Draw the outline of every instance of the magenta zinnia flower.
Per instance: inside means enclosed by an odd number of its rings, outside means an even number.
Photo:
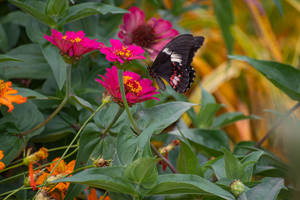
[[[104,45],[102,44],[104,43],[98,42],[94,39],[95,40],[88,39],[90,38],[84,37],[85,33],[82,31],[75,32],[71,31],[67,31],[65,35],[52,28],[51,32],[52,32],[51,36],[45,35],[44,38],[59,48],[62,56],[64,57],[66,61],[71,62],[77,61],[80,59],[82,55],[97,49]]]
[[[134,45],[130,45],[126,46],[121,43],[121,41],[113,39],[110,39],[111,47],[102,47],[100,50],[100,52],[106,55],[106,59],[109,61],[113,62],[117,61],[123,64],[125,60],[126,61],[130,61],[136,59],[145,59],[145,57],[141,55],[145,54],[144,53],[144,51],[141,47]]]
[[[120,25],[120,30],[118,34],[119,38],[127,45],[131,44],[135,44],[143,48],[148,51],[152,59],[154,59],[163,47],[174,37],[178,35],[178,31],[172,28],[172,24],[168,20],[152,18],[146,22],[145,19],[145,15],[143,11],[136,7],[132,7],[129,9],[130,13],[126,13],[123,18],[124,23]]]
[[[126,97],[127,101],[130,106],[136,103],[143,102],[152,99],[159,100],[158,98],[154,97],[152,96],[160,93],[156,91],[156,88],[152,86],[152,81],[149,79],[143,79],[137,74],[133,72],[127,71],[126,70],[123,74],[123,78],[125,90]],[[121,105],[123,103],[120,91],[119,83],[118,78],[118,73],[117,69],[114,65],[112,68],[106,68],[107,72],[106,72],[105,76],[99,75],[102,79],[103,80],[97,79],[96,79],[106,90],[112,97],[114,101]]]

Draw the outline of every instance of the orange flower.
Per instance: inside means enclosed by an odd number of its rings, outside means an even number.
[[[1,170],[5,168],[5,164],[4,163],[0,161],[0,170]],[[2,150],[0,150],[0,160],[2,160],[4,156],[4,154]]]
[[[13,83],[9,81],[7,82],[2,81],[4,80],[0,80],[0,104],[6,105],[9,109],[8,108],[8,112],[10,112],[14,109],[13,102],[18,104],[25,103],[27,100],[27,98],[20,95],[11,95],[18,93],[18,91],[11,88],[12,84]]]
[[[0,161],[0,170],[1,170],[5,168],[5,164],[4,163]]]
[[[44,183],[46,181],[50,182],[54,180],[58,179],[73,172],[75,165],[75,160],[73,160],[67,164],[66,164],[64,160],[61,160],[55,169],[54,168],[57,162],[60,158],[55,158],[48,168],[47,166],[45,171],[41,170],[39,173],[41,174],[37,177],[35,184],[40,185]],[[46,190],[47,190],[47,192],[52,198],[57,199],[64,199],[64,197],[70,184],[69,182],[62,182],[55,185],[49,185],[48,187],[44,187],[41,189]],[[44,150],[39,151],[42,155],[46,155]],[[49,177],[50,172],[54,169],[53,174]]]
[[[96,190],[97,189],[93,188],[90,190],[90,194],[88,194],[88,200],[97,200],[97,197]],[[105,197],[101,196],[100,195],[99,200],[110,200],[110,197],[108,196]]]
[[[2,160],[4,156],[3,150],[0,150],[0,160]]]
[[[57,166],[54,170],[52,174],[53,175],[64,174],[68,174],[73,172],[75,165],[75,160],[73,160],[66,165],[67,164],[63,161],[65,160],[61,160]],[[47,168],[50,173],[52,170],[55,166],[57,162],[60,158],[55,158],[52,162],[50,166],[48,167]]]

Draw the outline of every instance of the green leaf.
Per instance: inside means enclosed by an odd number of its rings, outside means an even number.
[[[19,0],[9,0],[10,3],[13,4],[21,9],[25,12],[31,15],[35,18],[43,23],[52,27],[54,27],[56,24],[56,22],[50,17],[46,15],[42,12],[38,8],[34,7],[31,5]]]
[[[268,79],[277,87],[285,93],[291,98],[295,100],[300,101],[300,87],[298,87],[300,84],[300,71],[297,69],[289,65],[275,62],[271,61],[258,60],[254,59],[244,56],[229,56],[230,58],[247,62],[260,72]]]
[[[143,185],[146,188],[152,188],[156,182],[158,174],[156,167],[156,166],[158,159],[149,157],[147,158],[140,158],[131,163],[125,170],[124,172],[124,176],[135,183],[139,185]]]
[[[3,17],[2,21],[3,25],[5,23],[11,23],[22,26],[26,27],[28,24],[32,19],[33,18],[29,15],[23,12],[18,10],[18,11],[9,12],[6,16]],[[23,20],[20,20],[21,19]]]
[[[123,174],[124,168],[122,167],[107,167],[105,168],[95,168],[87,169],[76,174],[71,177],[66,178],[53,181],[53,183],[63,182],[67,182],[83,184],[93,187],[98,188],[109,191],[115,192],[119,192],[127,194],[136,195],[136,192],[134,187],[130,182],[123,178]]]
[[[117,152],[118,158],[120,162],[122,165],[126,165],[130,164],[133,160],[135,156],[138,152],[137,139],[136,137],[128,127],[123,127],[123,129],[118,133],[117,146]]]
[[[274,3],[278,9],[281,15],[283,15],[283,11],[281,3],[281,0],[273,0]]]
[[[214,10],[217,20],[218,23],[222,31],[222,34],[225,41],[226,49],[227,47],[228,54],[231,54],[233,51],[234,43],[234,39],[231,32],[231,27],[232,27],[234,23],[234,19],[232,7],[232,1],[230,0],[213,0]]]
[[[42,45],[48,42],[46,41],[48,40],[44,39],[45,32],[46,34],[48,30],[48,27],[40,22],[33,19],[31,19],[25,27],[26,33],[29,38],[33,43],[37,43]]]
[[[27,131],[33,128],[44,120],[42,113],[38,109],[35,104],[34,105],[29,99],[26,103],[14,105],[13,111],[9,113],[3,113],[4,117],[1,118],[0,129],[2,133],[0,136],[0,149],[4,151],[4,156],[5,154],[4,160],[5,164],[10,163],[16,157],[23,146],[31,137],[40,133],[44,130],[44,127],[37,130],[27,135],[22,139],[17,135],[22,132]]]
[[[95,111],[94,110],[93,107],[89,102],[78,96],[74,95],[73,95],[70,97],[72,98],[70,99],[75,101],[77,105],[75,105],[77,109],[77,110],[81,110],[81,108],[84,108],[90,111],[91,112]],[[77,106],[78,105],[80,106]]]
[[[252,200],[256,199],[276,200],[280,190],[284,188],[284,179],[280,178],[271,178],[267,177],[267,178],[262,179],[262,183],[259,184],[243,193],[238,199],[239,200]]]
[[[13,56],[13,57],[23,61],[23,62],[10,61],[6,62],[0,63],[0,74],[8,79],[15,78],[25,78],[42,79],[47,78],[52,75],[51,70],[49,66],[41,52],[41,50],[39,46],[35,44],[27,44],[18,47],[12,50],[7,53],[8,56]]]
[[[243,120],[246,119],[259,119],[260,117],[253,115],[251,115],[247,116],[240,112],[232,112],[230,113],[226,113],[221,115],[214,119],[214,121],[212,127],[217,128],[221,128],[237,121]]]
[[[53,45],[51,44],[42,47],[43,56],[44,55],[51,68],[57,84],[59,89],[61,90],[64,85],[66,78],[66,64],[63,59],[59,52],[59,49]]]
[[[71,6],[69,14],[60,22],[60,24],[64,24],[72,22],[86,17],[92,15],[98,14],[102,14],[104,15],[109,13],[114,14],[122,14],[128,12],[125,10],[111,5],[95,2],[86,2],[88,3],[83,3],[72,6]]]
[[[245,172],[241,180],[244,180],[246,182],[250,182],[252,177],[254,165],[257,163],[263,154],[263,151],[255,151],[245,156],[241,161],[245,170]]]
[[[229,141],[227,136],[226,133],[221,130],[196,129],[182,129],[181,131],[183,134],[185,138],[187,138],[190,142],[196,146],[197,150],[208,155],[209,156],[219,156],[223,154],[222,149],[223,148],[229,149]],[[181,134],[177,131],[173,131],[168,133],[181,137]]]
[[[14,61],[19,62],[23,62],[23,61],[17,58],[3,54],[1,55],[0,56],[0,62]]]
[[[195,194],[200,194],[216,196],[223,198],[221,199],[233,200],[235,199],[233,195],[215,184],[201,177],[196,175],[182,174],[169,174],[167,175],[159,175],[158,177],[157,184],[152,190],[147,193],[147,195],[159,195],[182,194],[188,194],[192,193]]]
[[[196,104],[194,104],[189,103],[176,101],[178,102],[173,102],[162,104],[143,110],[138,113],[140,121],[143,120],[144,124],[148,124],[147,129],[146,127],[138,138],[138,142],[139,146],[140,149],[144,149],[145,144],[151,139],[152,134],[157,134],[180,118],[182,114]]]
[[[216,103],[214,97],[204,89],[202,89],[201,102],[201,108],[199,112],[196,117],[196,121],[198,129],[199,128],[208,128],[212,125],[214,117],[216,113],[221,107],[221,105]]]
[[[46,14],[49,16],[62,16],[63,14],[69,10],[69,0],[47,0],[46,10]]]
[[[187,174],[193,174],[202,176],[202,174],[201,167],[196,155],[193,151],[191,146],[187,143],[185,141],[181,140],[180,145],[180,149],[178,157],[176,163],[176,168],[180,173]]]
[[[242,181],[246,181],[243,178],[245,171],[245,170],[242,164],[231,152],[226,149],[224,149],[224,154],[225,168],[226,176],[227,178],[238,179]]]
[[[40,93],[35,91],[28,88],[24,88],[14,87],[14,90],[15,88],[18,92],[18,94],[24,96],[22,97],[26,97],[30,99],[37,99],[44,100],[48,99],[48,97]]]
[[[4,51],[4,52],[8,50],[8,38],[3,26],[2,25],[0,22],[0,50]]]

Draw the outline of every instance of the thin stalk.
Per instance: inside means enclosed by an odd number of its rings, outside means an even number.
[[[102,195],[104,196],[100,196],[102,197],[98,200],[104,200],[108,192],[106,190],[104,194]]]
[[[119,118],[123,112],[124,110],[124,108],[123,107],[119,107],[118,111],[114,118],[110,123],[105,129],[102,134],[102,136],[103,138],[106,134],[114,124]]]
[[[300,102],[299,102],[296,104],[289,110],[288,111],[285,115],[285,117],[281,117],[271,128],[264,136],[264,137],[257,142],[255,146],[256,147],[260,147],[266,140],[266,139],[270,137],[270,136],[281,123],[291,114],[298,108],[300,107]]]
[[[14,190],[8,195],[2,200],[6,200],[13,195],[22,190],[26,187],[24,185],[22,186],[21,187]]]
[[[59,147],[48,149],[48,152],[56,151],[68,148],[68,146],[62,146],[60,147]],[[74,148],[78,147],[78,145],[73,145],[69,148]]]
[[[125,94],[125,92],[123,80],[123,68],[122,70],[118,70],[118,77],[120,89],[121,94],[123,102],[123,104],[127,113],[128,117],[129,118],[132,125],[137,134],[139,135],[141,134],[141,130],[138,127],[131,114],[127,101]],[[177,171],[175,167],[162,155],[160,153],[155,147],[152,143],[151,146],[151,148],[157,156],[161,158],[167,165],[173,173],[177,173]]]
[[[8,170],[16,168],[21,166],[25,163],[22,162],[17,164],[16,164],[12,166],[5,168],[1,170],[0,169],[0,173],[2,173]]]
[[[33,128],[27,131],[20,133],[19,136],[23,137],[41,128],[47,124],[51,119],[53,119],[64,106],[67,102],[69,98],[70,94],[71,84],[71,73],[72,65],[68,64],[66,66],[67,75],[66,73],[65,96],[64,98],[60,104],[56,109],[49,117],[39,124]]]
[[[125,90],[123,80],[123,69],[119,70],[118,71],[118,77],[120,90],[123,102],[123,105],[127,113],[129,119],[134,129],[140,133],[141,132],[138,127],[133,118],[130,112],[129,105],[128,105],[125,93]]]
[[[76,134],[75,136],[65,151],[52,170],[49,175],[49,177],[51,176],[55,169],[58,165],[63,158],[64,160],[64,157],[73,144],[76,140],[80,134],[84,129],[87,125],[90,120],[94,117],[96,113],[102,109],[107,102],[105,102],[103,101],[101,105],[97,108],[95,112],[92,113],[89,117],[84,123]]]

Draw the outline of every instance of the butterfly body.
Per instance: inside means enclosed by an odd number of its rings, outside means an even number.
[[[178,36],[169,42],[161,51],[156,58],[152,66],[148,68],[151,77],[156,80],[161,90],[165,90],[165,85],[162,79],[164,79],[169,82],[169,83],[174,90],[178,92],[183,93],[188,89],[189,89],[192,83],[195,76],[195,71],[190,65],[193,59],[195,53],[202,45],[204,41],[204,37],[200,36],[195,37],[190,34],[183,34]]]

